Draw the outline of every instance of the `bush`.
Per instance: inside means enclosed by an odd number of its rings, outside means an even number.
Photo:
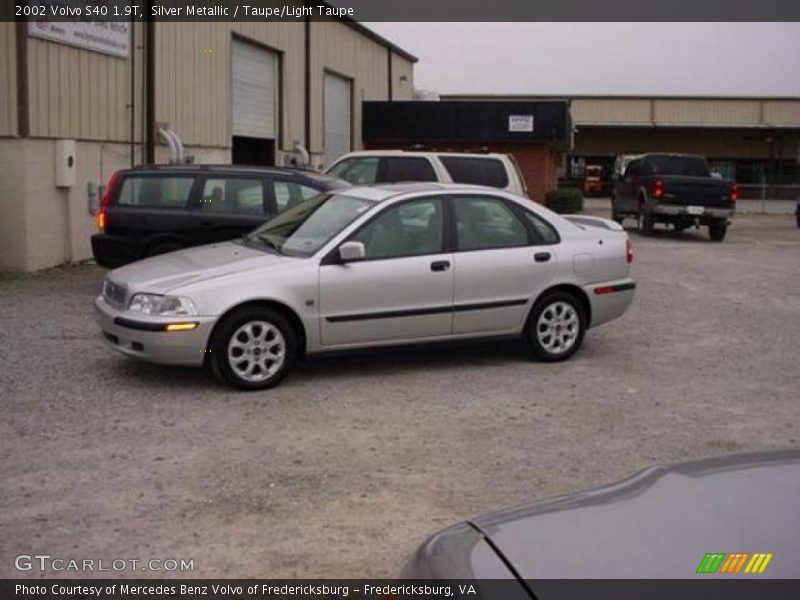
[[[583,212],[583,195],[580,189],[576,188],[563,188],[548,192],[545,199],[545,205],[552,210],[561,214],[570,214]]]

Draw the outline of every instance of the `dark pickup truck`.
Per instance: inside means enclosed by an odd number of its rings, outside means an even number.
[[[621,223],[623,218],[630,216],[637,218],[641,234],[651,234],[655,223],[672,224],[677,232],[692,226],[708,225],[711,240],[720,242],[724,239],[730,219],[734,212],[739,190],[735,182],[712,176],[707,163],[703,157],[684,154],[650,153],[638,156],[629,162],[624,172],[616,181],[612,198],[612,219]]]

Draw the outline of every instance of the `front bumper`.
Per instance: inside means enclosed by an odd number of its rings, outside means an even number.
[[[100,295],[94,302],[96,319],[100,328],[103,341],[111,348],[125,355],[142,360],[161,364],[199,366],[203,364],[211,331],[216,321],[216,317],[151,317],[144,315],[136,315],[113,308]],[[187,322],[197,323],[197,327],[187,331],[166,331],[166,325]]]
[[[582,288],[589,299],[591,310],[591,318],[590,327],[594,327],[620,317],[628,308],[632,302],[634,296],[636,284],[631,278],[609,282],[591,284]]]

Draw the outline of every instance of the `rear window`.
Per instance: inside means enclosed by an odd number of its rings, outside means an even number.
[[[379,173],[378,182],[383,183],[416,182],[422,182],[437,181],[437,176],[431,164],[426,158],[416,157],[387,157],[381,159],[382,163]]]
[[[200,202],[200,207],[203,212],[213,212],[252,215],[261,215],[265,214],[263,187],[262,179],[252,178],[235,179],[231,178],[210,178],[205,181]]]
[[[442,156],[440,159],[446,168],[453,182],[458,183],[482,185],[500,188],[505,188],[508,184],[508,176],[504,165],[500,160],[487,158]]]
[[[379,160],[377,157],[361,157],[348,159],[342,161],[331,168],[328,174],[342,179],[353,185],[369,185],[375,182],[377,175]]]
[[[160,208],[184,208],[188,206],[191,191],[195,177],[153,176],[143,177],[129,176],[124,179],[117,198],[117,204],[121,206],[130,206]]]
[[[671,175],[686,176],[709,177],[710,173],[707,163],[704,158],[689,156],[674,156],[665,155],[661,156],[651,156],[646,159],[644,165],[644,174],[651,175]]]

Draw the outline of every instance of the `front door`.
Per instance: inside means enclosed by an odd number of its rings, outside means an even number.
[[[365,244],[366,256],[364,260],[342,264],[325,264],[320,267],[320,293],[321,337],[323,346],[332,347],[442,337],[452,333],[453,276],[453,254],[444,251],[444,202],[439,196],[415,199],[389,206],[348,238]]]

